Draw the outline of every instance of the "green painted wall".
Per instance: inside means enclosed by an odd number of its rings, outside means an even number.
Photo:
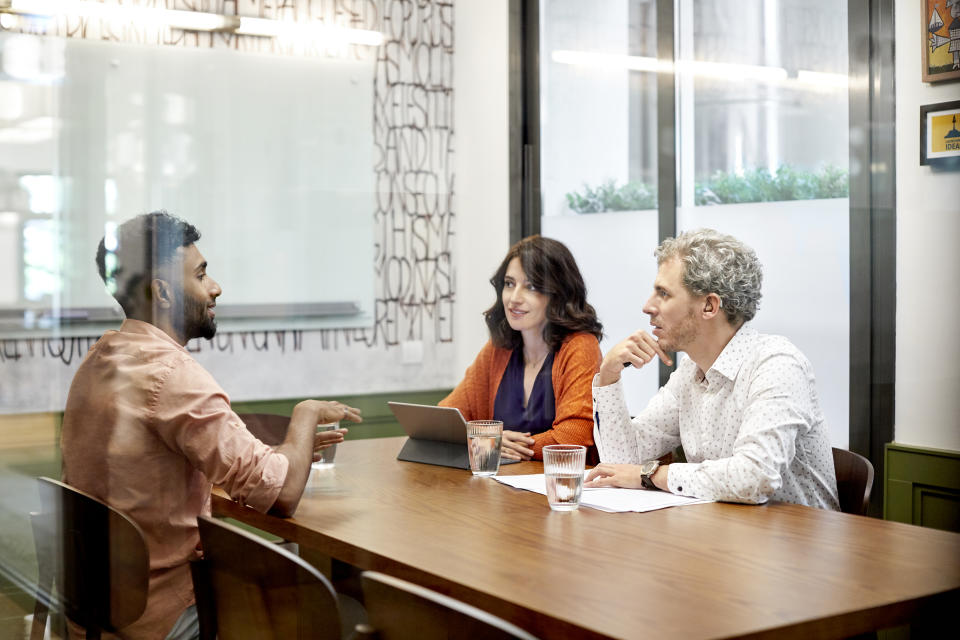
[[[363,420],[360,424],[346,422],[342,424],[348,428],[347,440],[397,436],[403,436],[404,432],[390,411],[387,402],[394,401],[420,404],[435,405],[450,393],[450,389],[414,391],[345,396],[331,398],[362,410]],[[297,403],[304,398],[246,402],[233,402],[232,407],[236,413],[271,413],[289,416]]]
[[[952,531],[960,532],[960,452],[916,447],[889,442],[885,450],[885,469],[884,518],[890,520]]]

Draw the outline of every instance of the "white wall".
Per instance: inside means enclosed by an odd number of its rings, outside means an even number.
[[[921,105],[960,99],[960,82],[930,84],[921,82],[921,46],[917,3],[911,0],[897,0],[895,5],[896,47],[897,304],[895,441],[905,444],[960,451],[960,341],[956,337],[960,327],[960,251],[960,205],[958,201],[960,172],[935,172],[929,166],[919,166],[919,109]]]
[[[506,0],[457,0],[455,7],[455,52],[454,87],[456,196],[456,308],[454,324],[455,358],[453,369],[458,379],[489,337],[481,313],[493,303],[495,293],[488,282],[509,247],[508,86],[508,12]]]

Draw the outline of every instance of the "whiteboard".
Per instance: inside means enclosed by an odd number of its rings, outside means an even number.
[[[106,227],[141,213],[163,208],[195,225],[203,234],[197,246],[209,262],[208,271],[224,288],[218,304],[270,309],[326,307],[325,303],[346,303],[357,312],[313,325],[297,318],[297,326],[362,326],[372,324],[374,289],[373,61],[318,59],[260,55],[234,51],[164,48],[68,39],[62,44],[63,72],[57,83],[57,166],[50,171],[59,177],[61,205],[56,217],[62,288],[56,304],[64,309],[115,306],[97,273],[93,255]],[[286,324],[272,320],[264,323],[278,329]]]

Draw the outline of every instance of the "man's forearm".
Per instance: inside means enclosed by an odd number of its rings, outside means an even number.
[[[297,405],[294,409],[286,435],[282,443],[275,449],[289,460],[287,475],[280,493],[271,510],[279,515],[290,516],[295,512],[310,472],[313,454],[313,446],[317,422],[317,411],[307,401]]]

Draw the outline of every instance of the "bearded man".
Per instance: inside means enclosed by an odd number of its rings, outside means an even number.
[[[839,510],[832,451],[809,360],[785,337],[761,334],[745,324],[755,316],[761,294],[762,269],[754,251],[733,237],[702,228],[666,240],[654,251],[659,265],[652,294],[642,310],[651,317],[652,335],[640,329],[608,351],[593,382],[594,436],[602,462],[587,475],[587,486],[644,487],[702,499],[757,504],[771,500]],[[658,358],[671,365],[670,351],[687,354],[665,384],[638,416],[630,418],[619,378],[626,367],[640,368]],[[665,464],[658,460],[682,443],[685,462]]]
[[[148,547],[150,572],[146,610],[139,620],[120,631],[120,637],[178,640],[198,637],[199,631],[189,562],[199,556],[198,514],[210,515],[212,485],[219,485],[233,498],[257,510],[287,516],[294,514],[308,478],[311,464],[323,448],[342,441],[345,429],[317,433],[316,424],[342,420],[360,421],[359,411],[340,403],[305,400],[295,406],[283,443],[272,448],[255,437],[231,408],[229,397],[184,347],[193,338],[212,338],[216,332],[215,305],[222,288],[208,273],[208,264],[196,245],[201,235],[193,225],[160,211],[129,219],[99,242],[96,260],[101,278],[127,315],[119,330],[107,331],[89,351],[72,381],[64,416],[61,443],[64,481],[125,513],[141,527]]]

